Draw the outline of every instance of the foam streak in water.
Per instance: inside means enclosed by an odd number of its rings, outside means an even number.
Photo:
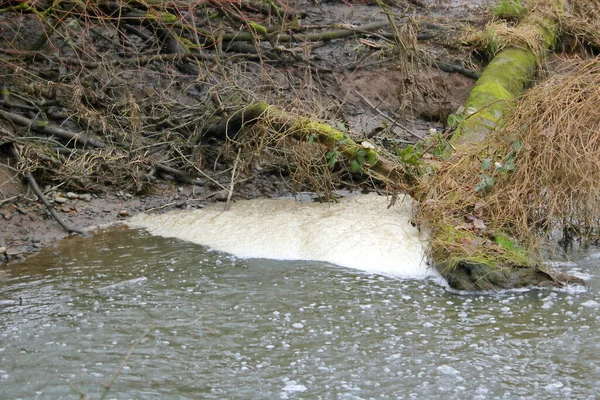
[[[265,258],[285,260],[310,260],[327,262],[347,267],[405,278],[423,278],[437,275],[425,262],[426,235],[411,225],[412,209],[412,199],[407,195],[403,201],[399,199],[394,206],[388,209],[389,199],[374,194],[343,198],[339,203],[308,203],[291,200],[276,200],[262,199],[235,202],[229,212],[223,212],[221,206],[191,211],[180,211],[159,215],[140,214],[129,221],[130,226],[146,228],[151,234],[167,237],[172,237],[205,245],[217,250],[227,252],[242,258]]]

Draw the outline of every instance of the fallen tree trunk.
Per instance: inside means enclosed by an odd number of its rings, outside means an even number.
[[[540,12],[533,12],[530,16],[524,19],[518,26],[507,33],[508,37],[489,44],[487,47],[502,48],[487,66],[468,97],[462,111],[453,117],[452,125],[457,125],[452,140],[455,145],[470,145],[476,142],[480,142],[497,124],[504,114],[506,107],[514,103],[517,98],[532,81],[550,49],[555,45],[558,29],[558,25]],[[556,2],[539,1],[548,7]],[[497,29],[493,25],[487,29],[493,30]]]
[[[503,44],[494,43],[494,47],[504,47],[495,56],[486,68],[472,90],[461,113],[453,117],[456,127],[451,143],[458,148],[458,154],[445,165],[442,175],[434,177],[424,185],[422,197],[430,199],[421,204],[421,215],[431,225],[432,233],[431,251],[437,268],[453,288],[461,290],[488,290],[536,286],[560,286],[564,283],[572,282],[583,283],[580,279],[557,272],[540,264],[534,248],[520,245],[510,232],[511,221],[488,220],[476,210],[487,208],[486,192],[494,183],[490,170],[504,168],[505,173],[510,173],[514,167],[513,160],[521,144],[517,141],[513,152],[507,155],[494,167],[492,160],[487,154],[495,152],[484,146],[477,146],[498,126],[508,107],[514,104],[533,79],[540,65],[555,42],[558,28],[556,23],[548,18],[547,13],[540,11],[558,3],[550,1],[540,1],[537,8],[515,28],[507,30],[512,36],[505,39]],[[481,177],[482,184],[465,187],[463,179],[467,176]],[[484,153],[473,155],[480,147]],[[480,160],[471,161],[474,157]]]

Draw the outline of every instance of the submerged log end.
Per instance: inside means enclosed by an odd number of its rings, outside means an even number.
[[[482,263],[478,263],[470,261],[462,261],[451,267],[442,264],[438,265],[438,269],[442,275],[448,282],[451,288],[462,291],[496,291],[505,289],[562,287],[566,284],[579,284],[586,285],[583,280],[574,276],[564,273],[537,266],[521,266],[509,267],[493,266]]]

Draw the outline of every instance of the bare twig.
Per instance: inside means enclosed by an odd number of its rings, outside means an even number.
[[[147,337],[153,330],[160,329],[169,329],[179,327],[184,327],[191,326],[197,323],[202,317],[199,317],[187,323],[177,324],[163,325],[163,326],[155,324],[150,325],[134,342],[128,351],[122,362],[116,370],[111,379],[105,386],[105,389],[100,398],[100,400],[104,399],[118,378],[123,369],[126,365],[136,349],[145,337]]]
[[[355,90],[355,93],[369,106],[376,112],[389,121],[393,124],[391,128],[393,129],[396,126],[400,127],[404,131],[420,140],[423,140],[423,137],[412,131],[402,125],[398,123],[397,119],[390,117],[384,113],[375,106],[363,95],[359,91]]]
[[[237,156],[233,166],[230,185],[226,203],[224,210],[225,211],[229,211],[231,203],[231,201],[234,189],[236,177],[236,171],[240,160],[241,148],[240,149],[239,147]]]
[[[25,170],[24,175],[27,179],[30,186],[32,190],[47,209],[52,216],[63,229],[69,233],[77,233],[82,235],[86,235],[83,231],[74,228],[64,222],[60,217],[52,205],[43,193],[39,188],[33,176],[29,170]],[[19,161],[20,157],[17,151],[12,144],[9,148],[12,157]]]
[[[11,112],[0,110],[0,117],[10,121],[18,125],[28,127],[38,132],[50,135],[54,135],[67,140],[84,145],[89,145],[93,147],[100,148],[107,147],[104,143],[95,139],[86,137],[83,133],[76,133],[51,125],[46,122],[27,118]]]

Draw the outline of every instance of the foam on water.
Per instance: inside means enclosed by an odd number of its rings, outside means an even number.
[[[130,226],[146,228],[153,235],[176,238],[208,246],[216,250],[227,252],[242,258],[266,258],[284,260],[307,260],[327,262],[346,267],[404,278],[418,279],[440,275],[432,268],[428,267],[425,259],[426,235],[411,225],[412,209],[412,199],[407,196],[388,209],[389,198],[372,194],[344,198],[337,203],[298,202],[292,199],[281,200],[259,199],[233,203],[229,211],[224,213],[222,205],[198,210],[173,212],[160,215],[137,215],[129,221]]]

